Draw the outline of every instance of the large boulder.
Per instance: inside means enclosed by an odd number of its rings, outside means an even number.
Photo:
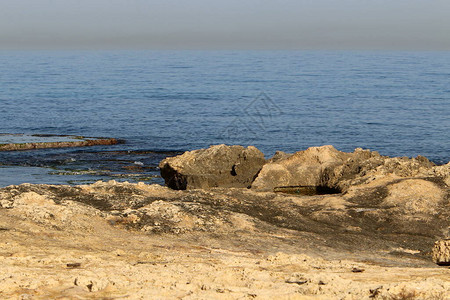
[[[252,185],[252,189],[264,191],[271,191],[278,187],[299,186],[324,186],[328,180],[328,174],[334,170],[338,166],[343,164],[352,155],[337,150],[331,145],[317,147],[311,147],[304,151],[297,152],[291,155],[279,154],[267,164],[262,169],[255,180]]]
[[[266,162],[263,153],[256,148],[252,146],[245,148],[241,146],[228,146],[224,144],[212,146],[207,149],[203,149],[186,152],[178,156],[164,159],[159,165],[162,177],[164,178],[167,186],[173,189],[180,190],[201,188],[224,187],[249,187],[256,176]]]

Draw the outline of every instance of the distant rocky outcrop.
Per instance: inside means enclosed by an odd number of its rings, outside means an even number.
[[[83,147],[95,146],[102,145],[113,145],[123,142],[114,138],[93,138],[77,137],[73,137],[74,141],[64,141],[42,142],[36,142],[14,143],[0,144],[0,151],[15,151],[30,150],[39,149],[60,148]],[[61,137],[67,137],[66,135]]]
[[[163,177],[167,186],[173,189],[182,190],[188,189],[220,187],[249,187],[260,170],[266,161],[263,153],[253,146],[246,147],[238,146],[215,145],[207,149],[194,150],[175,157],[167,158],[160,162],[159,166]]]

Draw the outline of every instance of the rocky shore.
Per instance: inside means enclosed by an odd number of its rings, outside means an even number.
[[[331,146],[315,147],[292,154],[277,152],[273,158],[266,160],[261,152],[254,147],[217,145],[163,160],[159,165],[167,186],[108,182],[77,186],[24,184],[0,189],[0,257],[2,268],[0,276],[0,298],[11,299],[315,299],[450,299],[449,239],[450,213],[450,163],[438,166],[424,158],[387,157],[368,150],[358,149],[351,153],[340,152]]]

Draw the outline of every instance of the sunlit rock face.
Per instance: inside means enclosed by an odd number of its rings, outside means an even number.
[[[201,188],[224,187],[249,187],[257,173],[258,173],[266,161],[262,152],[252,146],[245,148],[241,146],[236,146],[216,145],[206,149],[190,151],[178,156],[164,159],[159,165],[162,177],[164,178],[167,186],[171,188],[180,190]]]
[[[286,155],[279,159],[273,159],[273,161],[265,165],[259,173],[252,185],[252,189],[263,191],[271,191],[275,188],[279,187],[298,186],[322,186],[327,184],[327,174],[332,173],[335,168],[343,164],[352,155],[337,150],[332,146],[323,146],[321,147],[311,147],[304,151],[300,151],[290,155]]]

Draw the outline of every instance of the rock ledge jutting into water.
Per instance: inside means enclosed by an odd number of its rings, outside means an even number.
[[[0,151],[14,151],[40,149],[59,148],[80,147],[84,147],[100,145],[114,145],[119,143],[120,141],[114,138],[94,138],[78,136],[60,135],[34,135],[12,134],[0,134],[3,139],[0,138]],[[2,140],[6,138],[6,142]]]

